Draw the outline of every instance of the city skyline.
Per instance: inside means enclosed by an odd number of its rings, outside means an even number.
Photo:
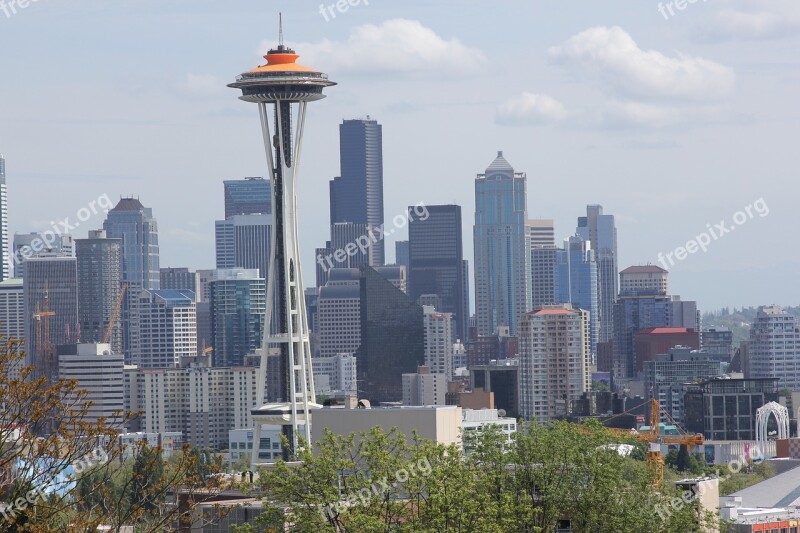
[[[102,192],[113,198],[135,194],[159,216],[163,265],[213,266],[213,220],[222,218],[221,181],[264,174],[252,136],[252,112],[231,106],[223,85],[246,56],[264,52],[275,35],[269,22],[283,8],[288,42],[301,48],[301,61],[318,64],[346,84],[340,99],[323,103],[310,113],[307,151],[319,154],[306,163],[300,186],[302,253],[309,280],[315,243],[325,242],[328,199],[317,193],[337,171],[338,147],[333,140],[342,118],[374,116],[384,127],[386,221],[418,202],[462,205],[465,227],[472,225],[470,179],[496,150],[504,150],[517,169],[528,173],[532,192],[527,206],[532,218],[554,218],[558,240],[568,237],[586,205],[600,204],[618,219],[620,266],[658,262],[658,254],[680,247],[711,225],[763,197],[771,208],[770,217],[758,218],[670,269],[675,291],[697,300],[702,308],[796,302],[799,295],[780,281],[800,260],[793,249],[776,258],[772,236],[792,222],[788,198],[782,192],[798,157],[788,144],[798,131],[790,100],[797,83],[796,61],[785,49],[797,36],[797,25],[748,26],[736,34],[724,20],[724,9],[757,20],[760,10],[743,1],[699,5],[667,21],[653,6],[586,5],[579,21],[548,7],[509,2],[487,14],[475,6],[462,7],[462,26],[442,15],[448,8],[412,1],[402,6],[362,6],[327,22],[314,9],[285,2],[262,8],[235,6],[223,13],[237,31],[225,31],[227,46],[208,55],[204,35],[223,12],[209,5],[195,6],[182,44],[174,47],[173,20],[185,14],[180,7],[166,9],[151,41],[164,57],[130,47],[144,20],[133,16],[105,50],[85,53],[83,44],[65,36],[79,28],[103,38],[119,14],[91,0],[81,8],[39,3],[3,22],[1,42],[21,51],[8,59],[5,97],[16,104],[0,110],[0,146],[6,158],[11,232],[45,231],[52,221],[70,216]],[[55,65],[62,87],[75,97],[73,111],[52,107],[28,81],[39,74],[20,70],[56,43],[85,67],[79,80],[76,69]],[[544,32],[527,32],[512,47],[505,36],[488,41],[475,37],[484,24],[503,19],[512,33],[532,17],[552,21]],[[127,107],[86,87],[96,81],[109,94],[118,86],[113,77],[164,82],[161,90],[126,93]],[[615,46],[656,60],[648,73],[601,61]],[[350,64],[326,52],[325,42],[348,47],[361,62]],[[488,75],[507,78],[507,89],[488,91],[472,81]],[[407,59],[384,61],[391,39],[409,47]],[[192,201],[172,204],[190,178],[194,184]],[[58,195],[41,195],[42,184],[69,181]],[[425,80],[427,100],[413,96],[422,89],[420,73],[440,72],[438,80]],[[101,226],[99,215],[74,232],[76,239]],[[774,8],[791,22],[799,9],[788,2]],[[680,65],[696,67],[696,78],[674,80]],[[442,58],[427,58],[421,49],[441,44]],[[376,43],[367,43],[366,27],[374,27]],[[109,68],[112,75],[101,82],[92,76]],[[664,190],[655,203],[650,192],[657,186]],[[530,67],[527,74],[515,68],[523,59]],[[199,116],[186,101],[208,109]],[[465,242],[465,256],[472,257],[472,243]],[[431,179],[440,179],[442,186],[427,187]],[[769,67],[759,58],[769,56],[775,60]],[[756,95],[770,95],[763,107]],[[376,76],[361,72],[375,66]],[[187,65],[175,75],[174,64]]]

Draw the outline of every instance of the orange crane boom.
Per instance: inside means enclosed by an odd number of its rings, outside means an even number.
[[[108,344],[110,341],[114,327],[119,317],[124,298],[128,286],[127,283],[122,285],[121,289],[116,302],[103,337],[103,344]]]
[[[651,398],[650,403],[650,427],[648,431],[640,432],[611,428],[606,428],[614,434],[636,439],[643,443],[650,444],[650,448],[647,453],[647,460],[653,473],[654,484],[662,485],[664,476],[664,459],[660,451],[659,444],[675,445],[698,446],[703,445],[705,441],[703,434],[661,435],[659,426],[662,409],[657,398]]]

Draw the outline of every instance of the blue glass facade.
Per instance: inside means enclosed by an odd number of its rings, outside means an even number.
[[[589,311],[590,349],[593,359],[596,354],[596,345],[598,341],[599,327],[598,282],[598,270],[595,255],[588,242],[578,237],[572,237],[564,242],[564,248],[556,251],[555,286],[556,304],[570,304],[574,307]]]
[[[157,222],[152,213],[152,209],[146,208],[136,198],[122,198],[114,209],[110,210],[103,225],[109,239],[122,239],[123,281],[145,289],[160,289],[160,279],[158,229]]]
[[[270,181],[259,177],[252,177],[241,180],[224,181],[225,213],[225,219],[236,215],[272,214],[272,194]]]
[[[508,326],[514,336],[518,322],[526,311],[527,283],[525,248],[525,225],[527,217],[526,202],[526,176],[522,173],[515,173],[500,151],[497,158],[487,169],[485,174],[478,175],[475,181],[475,224],[474,228],[476,313],[478,331],[479,335],[492,335],[498,326]]]

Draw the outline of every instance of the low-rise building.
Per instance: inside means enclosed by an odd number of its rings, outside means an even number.
[[[645,361],[644,366],[645,387],[651,397],[657,398],[662,406],[676,422],[683,424],[684,420],[684,398],[687,384],[697,380],[709,379],[722,375],[721,363],[711,358],[707,352],[695,350],[686,346],[677,346],[669,349],[669,353],[658,355],[654,361]]]
[[[331,395],[339,393],[348,394],[355,394],[357,391],[357,364],[355,356],[352,354],[343,353],[327,357],[318,357],[312,358],[312,366],[315,382],[316,390],[318,394]],[[325,381],[327,381],[328,387],[320,386]]]
[[[227,447],[229,429],[253,427],[251,411],[256,402],[257,380],[258,367],[235,367],[217,368],[211,367],[209,356],[185,358],[180,368],[142,369],[132,366],[125,367],[124,385],[125,389],[125,411],[143,413],[129,424],[129,430],[151,433],[182,432],[186,442],[198,447],[220,449]]]
[[[470,387],[473,391],[480,389],[488,393],[494,393],[494,407],[505,410],[509,416],[516,416],[519,412],[518,394],[519,364],[519,359],[503,359],[501,360],[490,360],[487,364],[469,366],[470,380]]]
[[[684,397],[684,426],[689,433],[702,433],[706,439],[722,441],[729,440],[756,440],[755,427],[755,414],[757,409],[770,402],[778,400],[778,378],[731,379],[718,378],[687,386],[687,391]]]
[[[463,409],[463,445],[466,454],[474,449],[476,439],[489,427],[495,427],[505,435],[506,439],[506,443],[510,444],[514,434],[517,430],[517,422],[515,418],[504,417],[500,416],[497,409],[481,409],[477,410],[469,409]]]
[[[401,407],[359,408],[354,409],[334,407],[315,410],[312,415],[312,442],[320,442],[327,429],[337,435],[349,435],[362,432],[368,432],[375,426],[381,427],[387,434],[395,427],[410,439],[415,430],[421,437],[446,445],[455,444],[461,447],[462,417],[462,408],[455,406],[426,406],[424,407]]]
[[[86,392],[84,404],[88,404],[86,415],[82,418],[86,422],[96,422],[103,417],[109,425],[121,424],[124,417],[125,404],[123,383],[124,375],[124,354],[112,354],[111,344],[73,344],[57,346],[58,366],[59,379],[73,380],[77,382],[77,390]]]
[[[259,463],[266,463],[273,462],[282,457],[283,451],[281,438],[282,430],[280,426],[274,425],[262,425],[260,436],[259,453],[258,452]],[[251,460],[254,443],[254,428],[248,429],[237,429],[229,431],[229,446],[230,462],[234,463],[242,459]]]
[[[440,373],[432,373],[430,368],[423,366],[418,368],[417,373],[408,373],[402,375],[403,388],[403,398],[402,402],[404,406],[446,405],[447,381],[447,375]]]

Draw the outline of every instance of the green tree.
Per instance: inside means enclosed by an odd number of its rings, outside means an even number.
[[[265,494],[266,513],[253,524],[237,527],[236,532],[249,533],[283,527],[282,516],[299,532],[498,532],[513,531],[526,532],[555,531],[566,518],[575,532],[607,531],[641,533],[699,530],[697,510],[689,505],[674,509],[668,503],[679,494],[673,488],[654,487],[646,462],[628,457],[619,444],[633,444],[595,423],[580,425],[558,422],[546,425],[525,425],[510,444],[500,431],[489,429],[476,439],[476,449],[466,457],[456,445],[447,446],[413,436],[409,441],[395,430],[387,434],[376,428],[367,433],[344,437],[328,433],[315,446],[315,454],[304,448],[298,455],[299,463],[287,464],[279,461],[273,470],[262,472],[258,485]],[[714,521],[712,516],[702,516],[704,522]]]
[[[161,451],[143,444],[136,454],[133,470],[133,475],[130,486],[131,494],[131,503],[140,507],[149,512],[159,509],[162,503],[158,489],[164,476],[164,463]]]
[[[0,532],[51,533],[69,531],[96,531],[99,525],[106,525],[115,530],[124,525],[136,526],[138,533],[151,533],[167,531],[166,527],[181,518],[178,507],[163,507],[157,516],[128,497],[134,469],[131,461],[124,461],[127,451],[118,445],[117,437],[132,414],[116,413],[108,419],[90,420],[88,413],[91,406],[85,391],[79,390],[77,382],[69,380],[51,380],[37,375],[33,366],[26,365],[26,355],[20,350],[21,340],[0,338],[0,439],[0,500],[7,503],[1,505]],[[187,459],[173,466],[159,485],[158,500],[162,500],[168,492],[182,488],[190,494],[197,492],[190,475],[193,470],[191,459]]]

